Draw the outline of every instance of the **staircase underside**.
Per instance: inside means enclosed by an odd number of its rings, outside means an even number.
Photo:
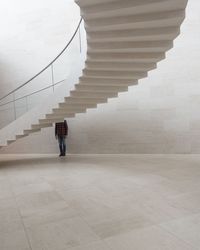
[[[155,69],[157,67],[157,63],[165,58],[165,53],[173,47],[173,40],[180,34],[180,27],[184,19],[187,0],[89,0],[75,0],[80,7],[82,16],[84,20],[87,37],[87,43],[88,47],[87,56],[83,73],[75,87],[68,97],[48,114],[44,119],[39,119],[38,123],[30,124],[30,128],[24,128],[23,134],[13,134],[13,138],[9,138],[5,144],[0,146],[5,146],[19,139],[32,133],[40,131],[43,128],[52,126],[54,122],[61,121],[65,118],[73,117],[78,113],[83,113],[90,108],[96,108],[98,103],[106,103],[109,98],[117,97],[119,92],[127,91],[129,86],[138,84],[138,80],[147,77],[148,71]]]

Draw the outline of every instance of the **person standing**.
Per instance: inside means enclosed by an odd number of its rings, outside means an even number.
[[[58,138],[59,147],[60,151],[60,155],[58,156],[65,156],[66,152],[66,144],[65,140],[68,134],[68,125],[66,120],[63,121],[65,122],[59,122],[55,124],[55,136],[57,140]]]

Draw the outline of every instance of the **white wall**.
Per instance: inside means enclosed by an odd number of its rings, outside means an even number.
[[[68,143],[69,152],[74,153],[200,153],[200,72],[199,68],[200,54],[200,14],[200,4],[199,0],[189,0],[187,11],[186,19],[183,25],[181,34],[176,40],[173,49],[167,53],[167,58],[159,64],[157,69],[149,73],[149,77],[141,81],[138,86],[130,87],[128,92],[120,94],[118,98],[110,100],[108,104],[100,104],[96,110],[91,110],[86,114],[82,114],[73,119],[69,120],[70,132]],[[19,141],[7,148],[4,152],[16,152],[39,153],[57,152],[57,145],[53,133],[53,129],[51,128],[41,133]]]
[[[8,0],[0,2],[0,98],[29,79],[50,62],[63,48],[71,37],[80,18],[80,14],[79,7],[75,4],[73,0],[36,0],[32,1],[28,0]]]
[[[14,89],[29,79],[37,73],[54,59],[66,45],[71,38],[80,20],[80,10],[73,0],[61,0],[58,2],[54,0],[37,0],[33,1],[17,0],[10,0],[1,2],[0,15],[0,97]],[[1,106],[3,104],[13,100],[34,92],[46,87],[52,84],[52,70],[50,66],[48,69],[21,89],[11,95],[0,101],[0,129],[10,123],[16,116],[17,118],[25,112],[38,104],[54,90],[52,88],[19,100],[15,102],[15,112],[13,103]],[[76,58],[75,51],[79,52],[79,38],[77,33],[75,38],[66,51],[53,65],[55,83],[62,80],[67,79],[70,74],[73,63],[72,58]]]

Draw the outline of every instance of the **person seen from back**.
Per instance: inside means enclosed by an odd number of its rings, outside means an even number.
[[[57,140],[58,138],[59,147],[60,151],[60,155],[58,156],[65,156],[66,154],[66,141],[65,141],[68,134],[68,125],[66,120],[63,121],[65,122],[59,122],[55,124],[55,136]]]

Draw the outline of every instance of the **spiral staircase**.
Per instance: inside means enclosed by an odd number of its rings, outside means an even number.
[[[4,147],[29,134],[39,131],[43,128],[52,126],[56,122],[61,121],[65,118],[73,117],[78,113],[86,112],[87,109],[96,107],[100,103],[106,103],[109,98],[117,97],[119,92],[127,91],[129,86],[138,84],[138,80],[147,77],[147,72],[157,67],[157,63],[165,58],[165,53],[173,47],[173,40],[180,34],[180,27],[185,17],[185,9],[187,4],[187,0],[76,0],[75,2],[80,6],[82,18],[84,19],[87,36],[87,56],[82,75],[75,87],[65,99],[49,112],[44,114],[44,118],[31,119],[31,114],[25,114],[28,119],[20,118],[4,128],[0,132],[0,147]]]

